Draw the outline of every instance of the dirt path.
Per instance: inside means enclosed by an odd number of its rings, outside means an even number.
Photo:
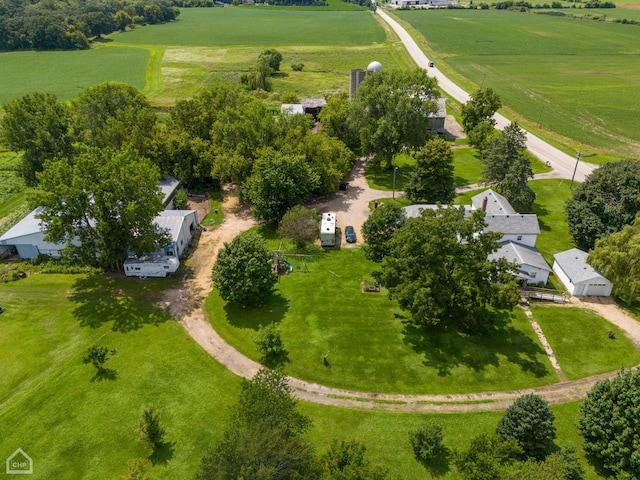
[[[255,225],[255,221],[248,211],[239,205],[235,191],[230,188],[225,191],[224,203],[225,221],[215,230],[202,232],[195,253],[187,262],[192,274],[182,283],[164,292],[161,306],[169,311],[184,327],[193,339],[218,361],[236,375],[246,378],[252,378],[261,366],[236,350],[217,334],[207,319],[203,307],[204,300],[212,289],[211,272],[218,250],[237,235]],[[297,398],[309,402],[342,407],[410,412],[462,412],[505,409],[518,397],[527,393],[539,394],[551,403],[562,403],[583,398],[597,380],[615,377],[616,371],[573,381],[565,381],[543,387],[509,391],[443,395],[409,395],[362,392],[329,387],[290,377],[289,381]],[[359,162],[354,168],[348,191],[338,193],[314,206],[320,210],[340,212],[341,224],[348,222],[359,229],[369,213],[368,203],[377,198],[392,196],[392,192],[383,192],[370,189],[364,178],[364,162]],[[603,303],[587,303],[588,307],[593,308],[627,332],[636,344],[640,346],[640,327],[638,322],[629,318],[616,306]]]

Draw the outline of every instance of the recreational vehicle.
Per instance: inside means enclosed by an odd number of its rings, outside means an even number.
[[[320,230],[320,236],[321,246],[335,246],[336,236],[336,215],[333,211],[328,213],[323,213],[322,216]]]
[[[176,272],[179,266],[179,261],[175,256],[161,255],[157,254],[138,257],[131,257],[124,261],[125,276],[146,277],[166,277],[167,274]]]

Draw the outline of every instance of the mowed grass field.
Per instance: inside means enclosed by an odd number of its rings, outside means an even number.
[[[456,332],[422,333],[410,325],[396,303],[389,300],[386,291],[379,293],[361,293],[361,281],[379,266],[365,259],[362,249],[344,249],[316,253],[314,261],[307,264],[309,272],[303,273],[299,258],[287,258],[295,265],[294,273],[280,278],[276,294],[263,309],[249,309],[228,305],[214,292],[206,302],[210,320],[220,334],[243,353],[257,360],[260,356],[254,343],[259,326],[274,322],[279,325],[290,362],[285,365],[285,370],[292,375],[309,381],[352,390],[391,393],[426,393],[435,394],[464,393],[532,387],[556,382],[557,378],[522,310],[495,313],[499,318],[499,327],[489,335],[471,336]],[[323,357],[327,358],[330,366],[323,365]],[[274,238],[275,249],[281,240]]]
[[[505,106],[545,129],[575,140],[584,145],[623,157],[640,157],[640,91],[639,28],[633,26],[494,10],[418,10],[393,12],[424,35],[436,61],[444,64],[469,81],[466,85],[470,89],[482,85],[493,88],[501,97]]]
[[[350,11],[328,10],[283,9],[275,7],[240,7],[226,6],[222,8],[183,8],[177,20],[168,24],[148,26],[113,35],[113,40],[124,43],[146,45],[197,46],[259,46],[264,48],[288,45],[367,45],[384,42],[386,38],[384,31],[369,11],[360,9]]]
[[[123,478],[129,459],[150,458],[148,473],[152,478],[193,479],[206,448],[220,439],[239,390],[239,379],[228,372],[191,340],[183,328],[148,302],[157,297],[162,281],[130,281],[68,275],[40,275],[0,286],[0,300],[6,310],[0,318],[0,363],[4,366],[0,382],[0,454],[4,459],[21,447],[34,461],[33,479],[88,479]],[[425,478],[426,471],[413,457],[406,432],[428,419],[442,424],[446,443],[450,448],[467,448],[472,437],[481,433],[491,433],[503,412],[485,412],[461,414],[421,414],[347,409],[302,403],[299,408],[313,420],[313,426],[307,435],[320,453],[326,451],[333,440],[357,440],[364,443],[371,462],[389,468],[393,478],[416,480]],[[141,407],[150,403],[159,408],[168,446],[155,457],[136,432]],[[557,418],[558,437],[556,444],[563,447],[572,446],[580,451],[580,439],[574,426],[577,417],[578,403],[552,406]],[[117,372],[115,380],[94,381],[94,367],[82,364],[81,359],[87,347],[95,343],[117,349],[105,366]],[[460,477],[451,469],[439,478],[455,480]],[[598,477],[583,461],[588,470],[587,479]]]

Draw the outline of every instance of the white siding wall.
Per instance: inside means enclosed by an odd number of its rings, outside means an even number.
[[[537,239],[537,235],[525,235],[507,234],[502,237],[499,241],[500,242],[512,241],[527,246],[534,247]]]
[[[530,265],[520,265],[521,270],[528,273],[531,277],[535,272],[535,277],[527,282],[530,284],[541,283],[547,284],[549,272],[545,270],[542,270]]]
[[[558,263],[554,261],[553,270],[561,281],[570,294],[574,295],[575,290],[575,286],[571,282],[569,278],[558,264]]]

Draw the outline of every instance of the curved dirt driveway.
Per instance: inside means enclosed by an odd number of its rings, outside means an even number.
[[[203,301],[212,289],[211,272],[217,253],[223,244],[256,224],[249,212],[239,204],[233,189],[227,188],[224,202],[225,220],[216,230],[202,232],[195,254],[186,262],[193,273],[185,282],[165,291],[160,305],[178,319],[193,339],[219,362],[237,375],[248,379],[253,377],[261,365],[245,356],[230,345],[213,329],[203,309]],[[297,398],[308,402],[345,407],[369,409],[373,408],[406,412],[462,412],[488,410],[503,410],[518,397],[527,393],[537,393],[551,403],[562,403],[583,398],[596,381],[615,376],[617,371],[537,388],[509,391],[443,395],[409,395],[362,392],[329,387],[290,377],[289,381]],[[314,206],[320,209],[333,209],[338,211],[338,220],[345,226],[341,218],[359,227],[368,214],[368,202],[393,194],[369,188],[364,179],[364,162],[359,162],[354,168],[348,191],[337,193]],[[601,314],[627,332],[636,345],[640,345],[640,325],[621,310],[612,318],[607,309],[608,305],[598,303],[593,305]]]

